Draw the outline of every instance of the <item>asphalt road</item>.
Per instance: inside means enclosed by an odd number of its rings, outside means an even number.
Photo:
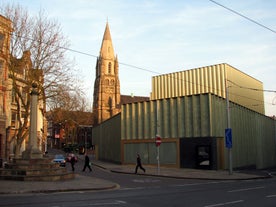
[[[116,173],[112,173],[97,167],[93,166],[93,172],[82,172],[83,162],[80,160],[76,165],[76,173],[88,176],[93,176],[115,182],[119,184],[120,188],[115,190],[86,192],[53,193],[51,194],[24,194],[0,195],[0,206],[3,207],[54,207],[82,207],[97,206],[140,207],[152,206],[165,207],[171,206],[204,207],[213,207],[220,206],[231,207],[244,206],[257,207],[262,206],[269,207],[267,206],[276,207],[276,178],[259,180],[241,181],[230,181],[192,180],[152,177],[140,175],[132,175]]]

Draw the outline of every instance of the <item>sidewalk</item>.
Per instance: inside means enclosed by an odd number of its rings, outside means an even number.
[[[268,172],[264,171],[255,170],[249,171],[233,171],[231,176],[228,171],[222,170],[217,171],[213,170],[205,170],[182,168],[172,168],[160,167],[159,172],[157,166],[144,166],[146,173],[139,169],[137,175],[144,175],[151,176],[166,177],[184,179],[193,179],[216,180],[239,180],[260,179],[273,177]],[[94,161],[93,164],[97,166],[105,169],[115,173],[134,174],[135,169],[135,165],[121,165],[109,163],[98,161]]]
[[[76,173],[76,178],[72,180],[60,181],[53,182],[33,181],[16,181],[0,180],[0,194],[8,194],[31,193],[48,193],[57,192],[80,191],[86,191],[114,189],[119,188],[118,184],[105,180],[89,176],[83,176]],[[183,179],[197,179],[220,180],[238,180],[259,179],[272,177],[268,173],[261,171],[250,171],[250,173],[236,172],[234,171],[232,175],[229,175],[228,171],[197,170],[195,169],[183,169],[167,168],[161,167],[158,173],[157,167],[151,166],[144,166],[146,169],[146,173],[142,172],[139,168],[137,176],[141,175],[152,176],[167,177]],[[94,160],[93,165],[97,166],[115,173],[134,174],[135,165],[121,165],[103,162]]]
[[[119,186],[118,184],[108,181],[88,176],[84,176],[76,174],[75,179],[63,181],[49,182],[45,181],[16,181],[4,180],[0,180],[0,194],[10,194],[33,193],[50,193],[58,192],[81,191],[88,191],[105,190],[118,188]]]

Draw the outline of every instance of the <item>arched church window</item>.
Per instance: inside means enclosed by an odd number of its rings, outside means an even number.
[[[111,70],[112,66],[111,62],[109,62],[108,67],[108,73],[111,74]]]
[[[110,83],[112,85],[114,85],[114,81],[115,82],[113,78]]]

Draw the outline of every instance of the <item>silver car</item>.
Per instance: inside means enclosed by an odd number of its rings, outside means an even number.
[[[59,154],[55,155],[55,156],[53,160],[53,162],[58,163],[61,165],[59,166],[65,167],[66,165],[66,160],[64,156],[65,155]]]

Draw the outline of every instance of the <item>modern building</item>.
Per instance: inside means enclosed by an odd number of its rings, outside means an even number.
[[[139,151],[143,158],[143,162],[147,164],[156,164],[156,152],[155,139],[157,134],[161,137],[162,143],[160,147],[160,161],[162,165],[177,167],[188,168],[228,169],[228,149],[226,148],[225,133],[225,129],[228,128],[227,122],[228,116],[226,99],[210,93],[201,94],[154,100],[132,104],[127,104],[122,106],[122,112],[118,116],[120,131],[120,142],[121,158],[120,163],[135,163],[135,153]],[[233,168],[251,167],[255,167],[259,169],[275,166],[276,160],[276,121],[271,118],[233,102],[230,102],[230,120],[232,131],[232,142]],[[105,130],[109,131],[106,125]],[[113,127],[114,124],[108,127]]]
[[[230,119],[233,137],[232,142],[233,168],[252,167],[260,169],[275,166],[276,160],[276,121],[264,115],[264,108],[263,87],[262,83],[228,64],[224,63],[216,65],[198,68],[152,77],[152,90],[150,99],[132,103],[121,104],[120,112],[96,126],[92,130],[93,143],[96,147],[96,154],[99,159],[126,164],[134,164],[136,160],[136,152],[140,153],[143,163],[151,165],[157,164],[157,147],[155,143],[157,135],[162,138],[159,148],[160,165],[182,168],[227,169],[229,165],[228,152],[225,141],[225,129],[229,127],[226,120]],[[228,98],[230,107],[226,107]],[[230,109],[229,114],[226,112]]]
[[[250,109],[265,115],[264,103],[263,86],[262,82],[229,65],[229,64],[224,63],[222,64],[212,65],[173,73],[160,75],[152,77],[152,85],[151,100],[193,95],[207,93],[211,93],[226,99],[228,88],[229,100]]]

